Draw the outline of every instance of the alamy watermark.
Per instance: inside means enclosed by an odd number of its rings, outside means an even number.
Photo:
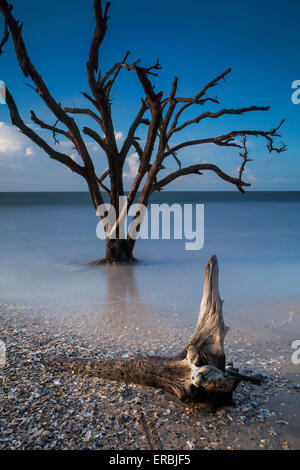
[[[292,344],[292,349],[296,349],[295,350],[292,354],[291,359],[293,364],[296,365],[300,365],[300,340],[294,340]]]
[[[0,104],[6,104],[6,87],[5,83],[1,80],[0,81]]]
[[[6,361],[6,346],[4,342],[5,341],[0,340],[0,367],[4,365]]]
[[[96,232],[98,238],[104,240],[107,238],[114,239],[126,239],[128,235],[133,239],[169,239],[186,240],[185,247],[186,250],[199,250],[203,248],[204,244],[204,204],[184,204],[174,203],[170,205],[166,203],[157,204],[153,203],[148,207],[142,204],[132,204],[128,210],[126,197],[119,197],[118,218],[115,209],[111,204],[103,204],[98,207],[97,212],[97,216],[101,219],[97,225]]]
[[[292,94],[291,97],[291,99],[292,103],[298,105],[300,102],[300,80],[294,80],[292,83],[291,88],[295,90]]]

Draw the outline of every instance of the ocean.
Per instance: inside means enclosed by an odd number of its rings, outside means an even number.
[[[264,301],[278,302],[299,296],[300,262],[299,234],[300,230],[300,192],[249,192],[244,195],[234,192],[164,192],[153,195],[152,202],[159,203],[204,204],[204,248],[198,251],[185,251],[185,240],[137,240],[135,255],[140,262],[132,266],[90,266],[88,262],[103,257],[105,249],[104,242],[96,238],[96,225],[98,221],[88,193],[0,193],[0,214],[1,220],[0,243],[0,303],[38,309],[41,315],[46,312],[58,315],[78,315],[84,318],[107,315],[111,320],[125,310],[144,316],[146,311],[159,317],[184,318],[192,322],[199,308],[205,265],[211,255],[216,254],[219,261],[221,295],[228,310],[233,303]],[[241,317],[247,313],[240,311]]]

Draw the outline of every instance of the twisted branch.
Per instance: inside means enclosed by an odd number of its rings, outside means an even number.
[[[186,127],[192,124],[197,124],[204,119],[208,117],[214,119],[224,115],[240,115],[248,112],[255,111],[267,111],[271,108],[268,106],[259,107],[255,106],[250,106],[252,107],[247,107],[235,109],[223,109],[218,111],[214,113],[209,111],[204,112],[195,118],[187,121],[181,125],[173,129],[169,132],[168,137],[175,133],[180,131]]]
[[[64,110],[66,113],[75,114],[83,114],[88,115],[91,117],[102,127],[103,123],[101,118],[96,113],[91,110],[87,108],[75,108],[65,107]]]
[[[245,186],[251,186],[251,184],[243,181],[239,178],[235,178],[225,173],[217,166],[213,164],[201,163],[203,164],[199,164],[193,165],[183,168],[171,173],[167,176],[159,181],[154,185],[153,190],[161,190],[162,188],[181,176],[192,174],[202,175],[201,171],[205,170],[209,170],[214,172],[222,179],[232,184],[236,185],[241,192],[245,192],[242,187]]]
[[[109,194],[110,194],[110,190],[106,185],[105,186],[103,182],[110,173],[109,169],[107,169],[98,180],[99,185]]]
[[[57,128],[56,126],[58,122],[58,119],[53,126],[46,123],[38,118],[33,110],[30,111],[31,115],[31,120],[42,128],[44,129],[51,130],[53,134],[54,143],[57,144],[59,143],[58,139],[56,138],[56,134],[60,134],[71,140],[72,140],[70,133],[62,129]]]
[[[48,145],[48,143],[43,139],[31,128],[25,124],[20,115],[18,109],[14,100],[7,87],[6,89],[6,102],[9,109],[11,120],[12,125],[18,127],[24,135],[25,135],[41,148],[49,155],[51,159],[58,161],[66,166],[72,171],[86,178],[87,174],[85,168],[73,161],[72,158],[65,154],[58,152]]]
[[[225,76],[231,72],[231,68],[229,68],[214,79],[208,83],[201,89],[199,93],[196,94],[194,98],[188,98],[186,99],[178,98],[178,102],[186,102],[186,104],[182,106],[175,116],[175,117],[170,129],[171,133],[177,126],[178,121],[182,113],[193,104],[198,104],[203,105],[206,101],[210,101],[218,103],[218,99],[207,98],[203,100],[202,97],[206,94],[207,90],[216,86],[219,81],[223,79],[225,80]]]
[[[283,119],[275,129],[271,129],[267,131],[251,130],[246,130],[232,131],[226,134],[215,137],[208,138],[202,139],[198,139],[181,143],[172,148],[164,154],[164,158],[171,154],[171,152],[175,152],[183,148],[202,144],[213,143],[220,146],[226,146],[242,148],[243,146],[239,144],[235,141],[235,137],[244,136],[249,136],[251,135],[256,137],[260,136],[265,138],[267,141],[267,147],[270,152],[275,151],[280,153],[286,150],[286,145],[282,143],[280,147],[276,147],[274,144],[274,137],[281,137],[281,135],[277,132],[282,125],[286,121]]]

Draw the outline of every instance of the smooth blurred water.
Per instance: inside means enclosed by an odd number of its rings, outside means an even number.
[[[155,195],[151,202],[205,203],[205,245],[201,251],[185,251],[183,240],[137,240],[135,256],[142,262],[134,266],[113,267],[109,266],[89,267],[87,262],[104,256],[104,242],[96,238],[97,218],[87,193],[0,193],[0,258],[1,262],[0,281],[0,298],[8,302],[18,302],[25,305],[38,305],[49,309],[78,309],[87,312],[93,308],[116,304],[120,310],[125,301],[130,305],[142,304],[148,307],[171,311],[194,311],[198,309],[201,295],[203,273],[208,257],[215,253],[219,258],[221,295],[226,301],[264,299],[274,300],[299,295],[300,263],[299,233],[300,229],[300,192],[250,192],[245,195],[228,192],[209,193],[193,192],[168,192]]]

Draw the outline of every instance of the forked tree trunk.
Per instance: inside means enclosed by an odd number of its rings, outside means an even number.
[[[161,389],[174,394],[185,402],[191,401],[196,402],[207,402],[215,406],[223,404],[232,404],[232,393],[241,380],[246,380],[259,384],[259,379],[239,374],[236,369],[225,369],[225,362],[224,339],[228,328],[224,324],[222,309],[222,301],[220,297],[218,283],[218,264],[216,255],[209,259],[205,272],[205,277],[203,293],[199,317],[195,331],[189,343],[177,357],[135,357],[117,360],[79,359],[67,359],[63,358],[46,361],[52,366],[68,369],[75,373],[82,373],[106,378],[112,380],[144,385]]]
[[[118,264],[122,263],[126,264],[130,264],[137,261],[133,255],[134,250],[136,241],[136,237],[134,235],[131,239],[130,233],[131,225],[129,227],[127,239],[120,235],[125,231],[124,226],[124,221],[118,220],[116,224],[116,229],[114,234],[115,238],[111,238],[107,233],[106,244],[106,250],[104,258],[90,264]],[[142,222],[139,218],[139,224],[135,228],[136,233],[139,232]],[[138,218],[141,213],[137,210],[136,214],[132,222],[132,224],[137,216]],[[121,216],[118,211],[117,218]]]

